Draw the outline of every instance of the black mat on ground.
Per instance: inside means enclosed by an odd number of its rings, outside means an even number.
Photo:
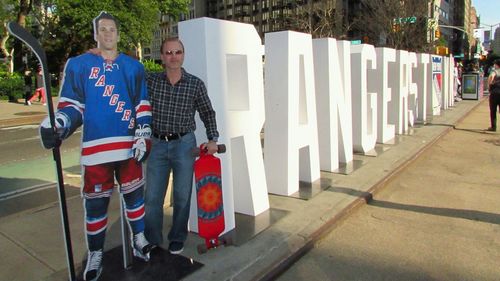
[[[202,267],[204,265],[181,255],[172,255],[167,250],[160,248],[156,248],[152,251],[150,261],[147,263],[134,258],[134,262],[129,269],[124,269],[123,264],[122,249],[120,245],[104,253],[103,262],[103,271],[99,281],[113,281],[117,280],[126,281],[162,281],[179,280]],[[83,272],[84,268],[81,267],[76,270],[77,274],[77,280],[83,280]],[[85,266],[87,260],[83,260],[82,266]]]

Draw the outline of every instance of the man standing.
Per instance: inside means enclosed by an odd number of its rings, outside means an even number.
[[[43,105],[46,105],[46,95],[44,85],[42,69],[43,68],[39,67],[36,76],[36,89],[34,93],[30,99],[28,101],[28,105],[31,105],[34,100],[37,99],[42,102]]]
[[[146,237],[152,244],[159,245],[163,242],[162,228],[163,224],[163,205],[170,173],[173,172],[173,221],[171,229],[168,235],[170,253],[177,254],[182,252],[188,231],[187,224],[188,224],[193,177],[193,166],[195,158],[190,152],[197,146],[194,132],[196,128],[195,119],[195,112],[197,111],[206,128],[206,134],[209,141],[203,145],[203,149],[207,149],[207,153],[212,154],[217,151],[217,142],[219,135],[216,124],[215,112],[212,107],[205,85],[201,79],[185,71],[182,67],[184,59],[184,46],[178,38],[170,38],[163,42],[161,48],[161,58],[165,67],[165,73],[149,74],[147,81],[153,115],[153,132],[151,156],[148,160],[146,182],[146,213],[145,217],[146,227]]]
[[[84,280],[97,280],[101,273],[105,234],[108,221],[107,211],[116,178],[125,203],[127,221],[131,230],[131,242],[134,256],[148,262],[152,246],[146,239],[144,233],[144,181],[142,173],[142,161],[146,159],[151,132],[151,110],[147,95],[144,67],[138,61],[118,52],[117,47],[119,36],[119,24],[113,16],[102,11],[94,20],[94,37],[101,52],[100,56],[88,53],[69,59],[65,67],[59,102],[55,118],[55,130],[51,129],[48,118],[41,123],[40,132],[43,146],[48,149],[56,146],[61,140],[65,139],[79,127],[83,125],[81,162],[82,166],[82,195],[84,199],[86,240],[88,249],[88,258],[84,273]]]
[[[495,132],[497,127],[496,124],[497,110],[500,106],[500,59],[496,59],[494,63],[494,68],[491,72],[488,78],[489,94],[490,116],[491,127],[486,130],[490,131]]]
[[[30,69],[26,66],[24,73],[25,93],[24,98],[25,96],[25,105],[31,105],[30,99],[31,97],[33,80],[32,82],[32,75]]]

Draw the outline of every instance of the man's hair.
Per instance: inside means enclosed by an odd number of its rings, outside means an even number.
[[[94,35],[98,34],[98,30],[99,26],[98,25],[100,20],[103,19],[108,19],[114,21],[117,29],[117,33],[119,34],[119,29],[120,25],[118,20],[115,17],[108,13],[104,11],[101,11],[99,15],[93,19],[93,21]]]
[[[184,46],[182,42],[179,38],[180,37],[172,37],[164,39],[161,45],[160,50],[161,54],[163,54],[163,50],[165,43],[170,42],[179,42],[182,48],[182,51],[184,51]]]
[[[496,59],[494,62],[494,64],[498,66],[499,68],[500,66],[500,59]]]

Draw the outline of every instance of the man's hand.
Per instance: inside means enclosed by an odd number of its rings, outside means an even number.
[[[55,113],[55,126],[54,128],[51,126],[49,117],[45,118],[40,125],[39,129],[39,133],[43,147],[47,149],[51,149],[59,145],[61,141],[67,133],[69,129],[69,119],[64,115],[60,113]]]
[[[213,154],[217,152],[218,152],[218,147],[216,142],[214,141],[210,141],[207,143],[202,144],[202,145],[201,149],[206,150],[206,153],[209,154]]]
[[[134,143],[132,148],[133,152],[133,157],[139,162],[145,161],[149,153],[151,147],[151,143],[150,139],[152,134],[151,129],[148,125],[138,125],[138,127],[135,132]]]

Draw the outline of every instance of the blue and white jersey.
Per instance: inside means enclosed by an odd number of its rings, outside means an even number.
[[[100,56],[87,53],[82,55],[69,59],[65,67],[64,76],[59,98],[58,111],[66,115],[70,120],[70,133],[83,124],[81,164],[86,165],[92,165],[123,160],[133,157],[132,152],[135,129],[139,127],[150,126],[152,114],[146,87],[144,67],[140,62],[122,53],[113,61],[106,60]]]

